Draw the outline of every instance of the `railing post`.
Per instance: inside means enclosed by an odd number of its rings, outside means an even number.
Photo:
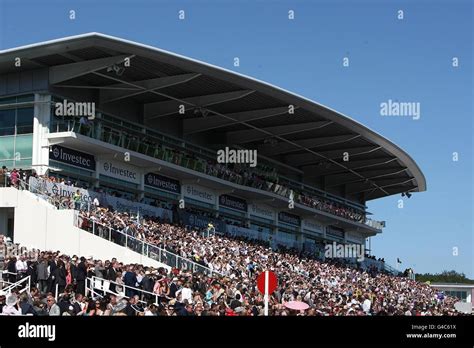
[[[111,240],[111,227],[109,227],[109,238],[108,238],[110,242]]]
[[[93,220],[92,223],[92,232],[95,236],[95,220]]]
[[[158,248],[159,253],[158,254],[158,258],[159,262],[162,262],[161,256],[162,252],[161,254],[161,248]]]
[[[125,247],[128,247],[128,236],[129,235],[125,234]]]

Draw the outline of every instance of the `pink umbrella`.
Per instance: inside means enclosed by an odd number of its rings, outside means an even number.
[[[303,302],[299,301],[291,301],[284,303],[284,305],[287,308],[295,310],[305,310],[309,308],[309,305]]]

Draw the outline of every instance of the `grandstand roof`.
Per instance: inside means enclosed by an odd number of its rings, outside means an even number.
[[[325,188],[342,188],[347,195],[361,195],[365,201],[398,193],[422,191],[426,190],[426,182],[423,174],[413,159],[397,145],[349,117],[318,103],[280,88],[244,75],[153,47],[98,33],[89,33],[0,51],[0,74],[16,73],[20,69],[14,66],[14,57],[22,57],[21,71],[43,68],[49,68],[49,84],[55,88],[85,88],[98,91],[99,105],[127,100],[143,105],[143,124],[153,127],[164,118],[178,114],[178,104],[186,105],[186,116],[180,118],[183,137],[200,136],[204,139],[217,131],[230,144],[247,148],[258,149],[258,154],[285,164],[300,171],[304,177],[311,181],[324,183]],[[131,66],[121,70],[126,57],[130,58]],[[295,107],[294,115],[288,115],[288,104]],[[346,151],[351,161],[343,162],[343,155]],[[117,74],[113,66],[120,70]]]

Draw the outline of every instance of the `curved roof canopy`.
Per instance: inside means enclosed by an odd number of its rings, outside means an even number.
[[[325,106],[267,83],[221,68],[149,46],[97,33],[81,35],[0,51],[0,74],[16,73],[19,69],[13,65],[15,57],[22,57],[21,71],[48,67],[50,87],[59,88],[78,88],[97,89],[100,102],[98,106],[128,100],[144,105],[142,119],[145,125],[152,127],[164,119],[178,114],[178,105],[186,105],[186,117],[179,118],[183,137],[200,137],[204,139],[210,135],[220,134],[226,143],[245,148],[257,148],[259,155],[278,161],[298,170],[306,180],[321,183],[324,188],[342,188],[346,195],[359,196],[365,201],[393,194],[426,190],[426,182],[421,170],[410,156],[395,144],[354,120]],[[289,114],[289,105],[294,106],[294,114]],[[342,159],[345,153],[349,154],[349,162]],[[131,66],[123,68],[128,57]]]

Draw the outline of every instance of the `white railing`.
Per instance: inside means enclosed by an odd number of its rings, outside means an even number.
[[[90,292],[93,297],[102,297],[106,294],[113,294],[120,297],[125,298],[130,298],[126,294],[126,289],[130,289],[131,291],[140,293],[141,295],[139,301],[148,305],[147,301],[141,300],[147,295],[149,295],[149,298],[154,298],[156,305],[159,305],[158,300],[159,295],[136,287],[130,286],[113,281],[94,276],[91,277],[87,278],[86,283],[86,297]],[[124,291],[120,292],[112,292],[109,288],[111,283],[118,287],[123,288]],[[101,291],[104,295],[100,294]]]
[[[27,276],[13,283],[8,283],[10,284],[6,287],[2,288],[2,292],[3,291],[8,294],[14,289],[18,287],[22,284],[25,283],[25,286],[19,290],[19,292],[20,294],[26,291],[29,291],[31,287],[31,277],[29,276]],[[8,272],[6,273],[13,274],[15,273]]]
[[[76,227],[80,228],[93,234],[99,237],[132,250],[166,265],[182,270],[189,270],[194,273],[197,272],[212,276],[213,275],[222,275],[221,273],[211,269],[208,267],[197,263],[187,258],[175,254],[167,250],[131,236],[125,233],[111,228],[86,217],[78,215],[78,218],[75,223]],[[82,226],[84,220],[89,221],[89,228],[85,230]]]

